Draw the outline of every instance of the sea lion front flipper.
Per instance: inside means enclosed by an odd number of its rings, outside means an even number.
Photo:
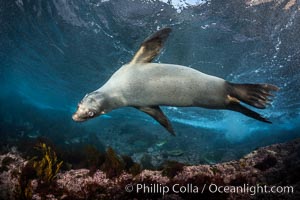
[[[175,133],[170,122],[163,112],[162,111],[159,106],[152,106],[150,107],[134,107],[137,109],[149,115],[157,121],[164,127],[173,135],[175,136]]]
[[[171,28],[164,28],[156,32],[144,40],[139,49],[134,56],[130,63],[130,64],[139,63],[147,63],[152,61],[156,55],[158,55],[164,43],[169,35],[170,31],[171,33]]]

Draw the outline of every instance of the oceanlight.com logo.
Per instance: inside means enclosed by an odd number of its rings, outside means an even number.
[[[294,193],[294,186],[276,186],[258,185],[254,185],[244,184],[240,186],[221,186],[213,183],[209,184],[204,184],[200,186],[198,185],[190,184],[182,185],[178,184],[174,184],[170,186],[169,185],[155,184],[156,183],[150,184],[146,184],[142,183],[140,184],[129,184],[125,186],[125,192],[133,192],[139,194],[160,194],[164,195],[169,193],[192,194],[203,194],[204,192],[208,192],[214,194],[216,193],[223,194],[235,193],[240,194],[248,194],[252,196],[258,194],[283,194],[281,193],[290,194]]]
[[[252,196],[258,194],[276,194],[285,193],[289,194],[294,192],[294,190],[293,186],[275,186],[259,185],[255,185],[251,186],[248,184],[244,184],[241,186],[219,186],[215,184],[210,184],[208,188],[209,192],[212,193],[244,193],[252,195]]]

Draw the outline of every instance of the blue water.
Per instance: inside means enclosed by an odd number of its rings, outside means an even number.
[[[26,138],[46,137],[57,145],[92,144],[100,148],[111,146],[122,154],[127,154],[137,161],[149,154],[154,165],[168,159],[189,163],[214,163],[238,158],[258,147],[289,140],[300,136],[299,118],[300,98],[299,92],[300,84],[300,13],[298,4],[286,9],[285,2],[277,4],[273,2],[252,5],[247,1],[243,2],[214,0],[208,1],[186,1],[82,0],[18,0],[0,2],[0,90],[1,128],[2,146],[12,145]],[[155,62],[172,63],[188,66],[209,74],[221,77],[229,81],[246,83],[265,82],[277,85],[281,90],[277,93],[271,106],[264,110],[255,110],[272,120],[272,125],[262,123],[230,111],[209,110],[198,108],[186,108],[164,107],[163,109],[172,122],[177,135],[173,137],[151,118],[132,108],[123,108],[84,123],[78,124],[72,121],[71,116],[76,109],[77,104],[85,94],[99,88],[121,66],[131,60],[140,43],[148,36],[160,28],[168,26],[173,29],[163,51]]]

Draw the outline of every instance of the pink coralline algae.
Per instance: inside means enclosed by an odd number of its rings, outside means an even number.
[[[19,182],[19,178],[21,171],[22,167],[24,167],[26,163],[26,161],[14,150],[12,150],[12,152],[2,155],[0,155],[1,170],[0,177],[0,198],[4,197],[7,199],[15,199],[15,197],[19,195],[18,194],[20,189]]]
[[[157,182],[164,185],[168,183],[171,180],[168,177],[164,176],[162,176],[162,172],[160,171],[153,171],[149,170],[145,170],[141,172],[135,179],[136,182],[143,182],[145,180],[154,181],[152,182]]]
[[[293,141],[281,144],[277,144],[261,148],[254,151],[237,161],[233,161],[211,165],[185,166],[174,176],[170,177],[164,176],[161,171],[144,170],[136,176],[125,172],[116,177],[110,178],[102,171],[96,170],[92,175],[88,169],[81,169],[65,171],[57,174],[56,178],[47,190],[41,189],[39,181],[35,179],[30,181],[30,186],[32,190],[32,199],[46,199],[50,200],[59,199],[145,199],[183,199],[196,197],[206,199],[250,199],[259,199],[267,197],[271,199],[299,199],[299,193],[300,179],[299,175],[300,167],[300,138]],[[20,187],[19,179],[20,173],[26,162],[17,152],[5,154],[0,156],[1,169],[0,180],[1,199],[17,199]],[[213,184],[223,186],[232,186],[255,185],[280,186],[289,185],[294,187],[293,193],[282,194],[261,194],[251,195],[248,193],[210,193],[207,188],[202,192],[200,192],[204,185],[208,185]],[[138,186],[142,184],[148,186],[147,190],[138,191]],[[176,189],[184,191],[178,193],[170,190],[177,183]],[[164,195],[161,191],[167,191]]]

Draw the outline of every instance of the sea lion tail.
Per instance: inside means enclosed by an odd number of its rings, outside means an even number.
[[[255,107],[261,109],[265,109],[267,105],[269,105],[272,100],[273,99],[269,98],[275,96],[270,92],[274,91],[278,91],[279,89],[277,86],[269,84],[241,84],[229,83],[229,90],[228,92],[230,96],[235,98],[238,100]]]
[[[258,113],[255,112],[240,104],[240,101],[260,109],[265,109],[267,105],[269,105],[272,100],[270,97],[275,96],[270,92],[280,90],[277,86],[269,84],[242,84],[228,83],[228,98],[229,102],[227,106],[227,109],[239,112],[247,116],[258,120],[263,122],[270,123],[271,123],[269,120],[263,117]]]

